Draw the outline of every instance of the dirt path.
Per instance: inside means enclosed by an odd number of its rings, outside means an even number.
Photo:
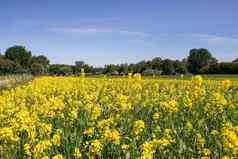
[[[6,86],[9,82],[8,80],[0,80],[0,87]]]

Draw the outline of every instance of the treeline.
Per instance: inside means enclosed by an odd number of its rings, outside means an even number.
[[[48,58],[45,56],[44,55],[34,56],[31,51],[26,50],[26,48],[22,46],[14,46],[7,49],[4,54],[1,54],[0,52],[0,74],[21,74],[26,73],[41,74],[46,73],[48,72],[49,62]]]
[[[22,46],[15,46],[8,48],[2,55],[0,52],[0,74],[30,73],[37,75],[43,74],[58,75],[79,75],[82,67],[86,73],[90,75],[100,74],[117,75],[124,75],[130,73],[140,73],[144,75],[165,75],[188,74],[188,73],[195,74],[238,74],[238,58],[231,62],[219,62],[208,50],[203,48],[190,50],[188,57],[184,58],[183,60],[179,60],[163,59],[159,57],[156,57],[151,60],[144,60],[137,63],[131,64],[110,64],[103,67],[94,67],[87,64],[83,61],[76,61],[74,65],[54,64],[50,64],[49,60],[46,56],[42,55],[33,55],[31,51]]]

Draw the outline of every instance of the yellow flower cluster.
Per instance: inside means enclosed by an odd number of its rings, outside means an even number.
[[[238,152],[238,82],[229,80],[217,81],[205,80],[200,76],[193,77],[192,80],[163,80],[144,78],[139,74],[129,74],[128,77],[116,78],[101,77],[101,78],[85,77],[84,70],[81,70],[81,77],[39,77],[23,85],[8,89],[1,90],[0,95],[0,158],[30,158],[39,159],[88,158],[139,158],[143,159],[162,158],[222,158],[226,159],[233,158],[237,158]]]
[[[141,132],[142,132],[145,127],[144,121],[142,120],[137,120],[139,121],[135,121],[134,125],[133,130],[134,135],[136,136]]]
[[[97,140],[93,140],[90,144],[89,147],[89,151],[90,155],[98,155],[100,152],[102,148],[102,145],[100,141],[96,139]]]
[[[223,146],[226,150],[227,151],[234,154],[234,155],[238,155],[238,127],[233,127],[232,123],[225,123],[223,128],[222,129],[223,142]]]

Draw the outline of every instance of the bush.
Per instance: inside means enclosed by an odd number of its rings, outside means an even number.
[[[157,70],[151,69],[147,69],[141,73],[143,74],[141,75],[149,75],[147,76],[152,75],[160,75],[161,73],[162,72]]]
[[[73,73],[73,69],[72,66],[68,65],[52,64],[54,65],[50,65],[49,68],[49,73],[52,75],[71,75]]]
[[[4,74],[13,73],[14,71],[15,65],[13,61],[7,59],[1,58],[0,59],[0,74]]]
[[[37,63],[33,63],[31,66],[31,73],[35,75],[39,75],[44,73],[44,66],[41,64]]]

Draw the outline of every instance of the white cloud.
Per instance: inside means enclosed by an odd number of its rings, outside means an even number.
[[[140,32],[124,30],[120,30],[106,29],[90,28],[69,28],[65,27],[63,28],[53,28],[49,30],[59,33],[72,33],[89,34],[104,34],[113,33],[125,35],[141,36],[145,36],[149,35],[143,32]]]
[[[194,33],[190,34],[185,34],[185,36],[200,40],[201,41],[202,41],[212,44],[222,44],[226,43],[233,44],[237,44],[238,42],[238,38],[228,37],[224,36],[220,36],[207,34],[201,34]]]

